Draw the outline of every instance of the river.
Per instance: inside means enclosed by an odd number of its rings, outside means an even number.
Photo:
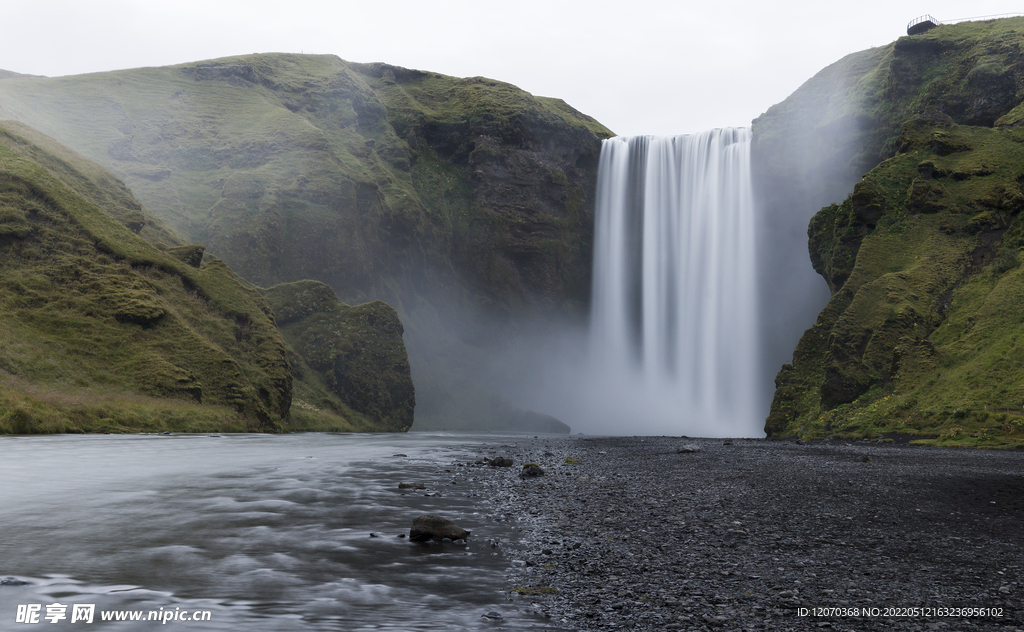
[[[0,629],[24,629],[34,604],[37,620],[51,629],[47,614],[65,614],[54,629],[77,628],[88,612],[75,608],[93,604],[94,626],[130,629],[301,631],[320,630],[526,630],[550,628],[526,607],[506,597],[507,548],[516,538],[514,522],[496,520],[488,514],[493,499],[488,489],[457,463],[476,459],[487,446],[518,441],[516,437],[436,433],[362,435],[320,433],[281,435],[119,435],[0,437],[0,529],[1,541]],[[468,544],[421,545],[397,536],[407,533],[414,517],[423,513],[441,514],[473,532]],[[157,613],[168,622],[103,623],[100,616],[134,611]],[[399,482],[426,483],[427,491],[399,491]],[[181,620],[198,614],[203,621]],[[459,483],[450,472],[458,466]]]

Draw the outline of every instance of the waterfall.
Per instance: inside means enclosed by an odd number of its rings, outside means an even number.
[[[758,353],[754,215],[750,171],[750,129],[730,128],[677,137],[618,137],[603,141],[598,176],[590,337],[590,369],[607,413],[628,424],[630,415],[638,424],[705,436],[761,436],[764,412],[759,410],[757,393]]]

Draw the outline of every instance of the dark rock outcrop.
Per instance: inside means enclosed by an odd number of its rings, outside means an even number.
[[[535,463],[525,463],[519,476],[525,478],[542,476],[546,473],[540,466]]]
[[[314,280],[279,285],[264,291],[273,308],[280,329],[291,350],[293,375],[296,386],[296,400],[320,411],[321,416],[336,415],[346,419],[358,429],[406,431],[412,425],[415,402],[415,391],[402,335],[404,330],[393,308],[380,301],[351,306],[339,301],[330,287]],[[296,415],[314,413],[295,410]]]

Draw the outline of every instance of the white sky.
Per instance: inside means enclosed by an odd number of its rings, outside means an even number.
[[[926,13],[941,20],[1024,11],[1016,0],[862,0],[855,2],[792,0],[673,0],[520,0],[514,3],[454,0],[382,0],[372,1],[326,0],[6,0],[0,11],[5,33],[0,40],[0,68],[23,73],[56,76],[147,66],[161,66],[254,52],[331,53],[350,61],[378,61],[457,76],[484,76],[512,83],[536,95],[560,97],[621,135],[690,133],[721,126],[745,126],[820,70],[849,53],[887,44],[905,34],[907,22]]]

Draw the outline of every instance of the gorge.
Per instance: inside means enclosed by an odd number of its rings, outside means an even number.
[[[0,117],[8,119],[9,171],[38,189],[11,188],[3,215],[3,246],[11,247],[2,299],[9,342],[0,356],[6,423],[25,427],[38,391],[108,392],[117,379],[47,369],[46,344],[68,349],[68,332],[20,326],[40,315],[36,305],[61,294],[76,277],[40,264],[38,245],[57,238],[36,208],[68,184],[88,205],[113,216],[121,228],[63,234],[101,274],[92,299],[72,305],[116,334],[155,334],[181,310],[137,262],[158,261],[177,278],[232,278],[231,294],[246,297],[245,310],[221,300],[208,338],[222,349],[231,339],[259,341],[258,354],[231,355],[241,377],[223,388],[204,368],[212,355],[181,356],[150,337],[140,362],[121,361],[145,396],[240,407],[238,428],[394,429],[413,428],[506,428],[559,428],[546,412],[586,432],[658,432],[807,438],[906,435],[937,442],[1013,444],[1019,442],[1024,391],[1012,311],[1003,307],[1018,290],[1018,215],[1023,192],[1016,158],[1024,97],[1022,17],[945,25],[840,59],[753,121],[750,131],[722,130],[673,139],[613,139],[613,132],[569,105],[484,77],[458,78],[382,64],[354,64],[329,55],[255,54],[171,66],[56,78],[0,73]],[[753,198],[755,213],[739,202],[732,226],[705,224],[708,233],[687,232],[680,215],[656,214],[654,202],[696,188],[680,184],[697,165],[685,152],[709,156],[727,148],[749,151],[749,183],[711,187],[705,207],[733,207],[724,194]],[[604,195],[650,201],[650,213],[606,234],[626,203],[605,204]],[[618,165],[620,188],[595,194],[599,169]],[[99,406],[90,428],[127,428]],[[358,358],[377,368],[371,380],[354,379]],[[146,257],[126,257],[109,242],[129,243]],[[646,240],[652,250],[627,254],[626,243]],[[653,178],[673,164],[677,180]],[[215,304],[225,286],[204,289]],[[686,277],[699,270],[712,289]],[[68,417],[57,402],[45,415]],[[380,417],[369,422],[352,402]]]

